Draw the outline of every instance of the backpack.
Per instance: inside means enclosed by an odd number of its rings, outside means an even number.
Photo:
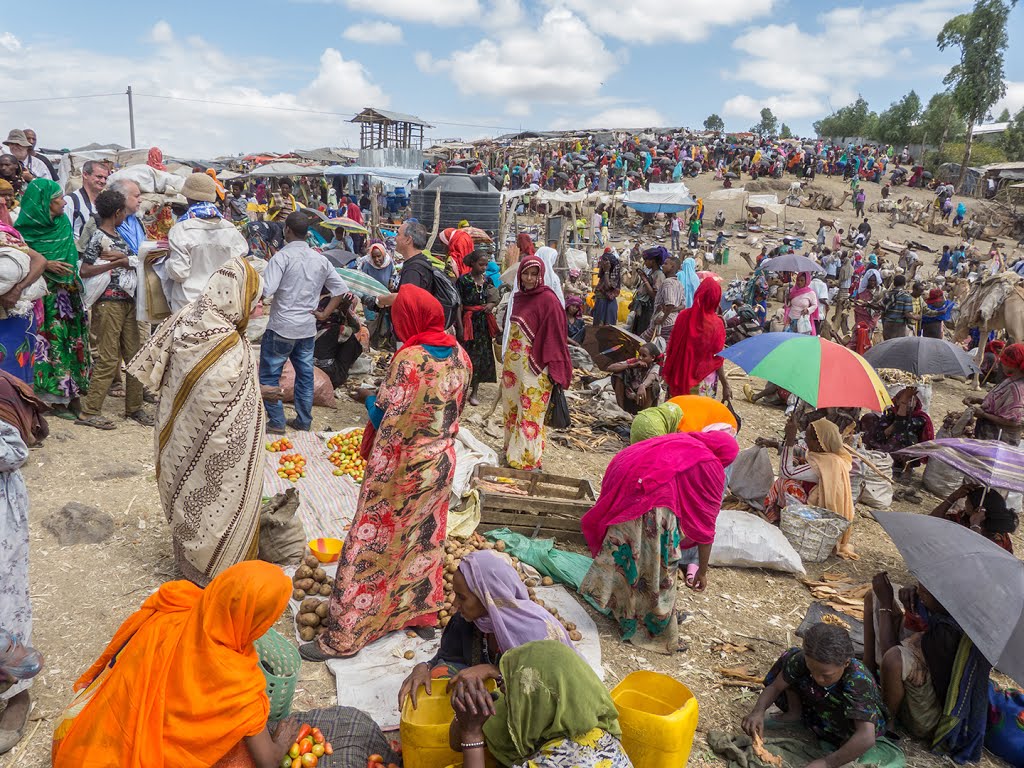
[[[431,273],[433,281],[433,288],[431,292],[440,303],[444,313],[445,328],[450,328],[455,324],[461,304],[461,298],[454,284],[445,272],[431,265]]]

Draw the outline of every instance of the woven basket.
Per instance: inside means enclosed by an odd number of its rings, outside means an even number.
[[[829,510],[791,502],[782,512],[780,526],[782,532],[800,556],[803,562],[817,563],[825,561],[831,554],[837,542],[849,526],[851,522]]]
[[[270,700],[270,720],[279,720],[290,714],[293,697],[301,664],[301,657],[296,648],[274,629],[270,629],[265,635],[257,639],[254,644],[260,659],[260,668],[266,680],[266,692]]]

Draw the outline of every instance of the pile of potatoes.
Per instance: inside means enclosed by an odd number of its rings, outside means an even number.
[[[302,564],[298,567],[293,577],[293,590],[292,599],[298,601],[317,596],[326,597],[330,596],[334,585],[333,579],[328,578],[325,570],[321,567],[319,561],[311,554],[305,557]]]
[[[462,558],[478,550],[492,549],[498,552],[504,552],[506,548],[504,541],[490,542],[479,534],[475,533],[464,542],[450,538],[445,541],[444,572],[444,602],[438,616],[442,627],[447,626],[453,613],[454,594],[453,587],[454,575],[458,569]],[[535,586],[552,586],[554,582],[549,576],[541,579],[524,578],[518,568],[519,560],[511,555],[511,561],[526,586],[530,599],[551,613],[564,627],[573,641],[580,641],[582,637],[575,624],[559,616],[557,608],[548,605],[536,596]]]
[[[308,597],[302,601],[296,617],[300,638],[305,642],[313,641],[322,630],[322,626],[328,615],[328,600]]]

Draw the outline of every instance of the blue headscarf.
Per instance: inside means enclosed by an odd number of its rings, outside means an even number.
[[[694,296],[700,284],[700,279],[696,272],[696,264],[694,258],[686,258],[683,262],[677,278],[684,288],[685,302],[685,308],[688,309],[693,306]]]

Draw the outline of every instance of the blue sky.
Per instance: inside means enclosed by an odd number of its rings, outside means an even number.
[[[436,124],[429,137],[471,139],[524,128],[698,126],[711,111],[722,115],[729,129],[744,130],[755,122],[761,106],[768,105],[798,133],[809,134],[812,121],[862,95],[879,111],[914,87],[924,101],[937,90],[955,55],[935,49],[935,35],[947,18],[971,7],[966,0],[843,2],[830,6],[804,0],[631,0],[627,3],[565,0],[252,0],[242,6],[226,3],[132,4],[130,13],[97,12],[96,4],[59,0],[48,4],[46,17],[60,22],[42,25],[37,8],[23,3],[5,7],[0,56],[5,83],[1,100],[48,99],[0,105],[7,126],[35,127],[44,146],[73,147],[93,141],[129,143],[125,97],[53,100],[57,97],[120,93],[131,83],[136,93],[136,129],[139,146],[158,145],[171,154],[198,156],[302,147],[357,145],[357,132],[334,113],[351,114],[368,104],[416,114]],[[1024,8],[1011,16],[1005,105],[1014,111],[1024,105]]]

